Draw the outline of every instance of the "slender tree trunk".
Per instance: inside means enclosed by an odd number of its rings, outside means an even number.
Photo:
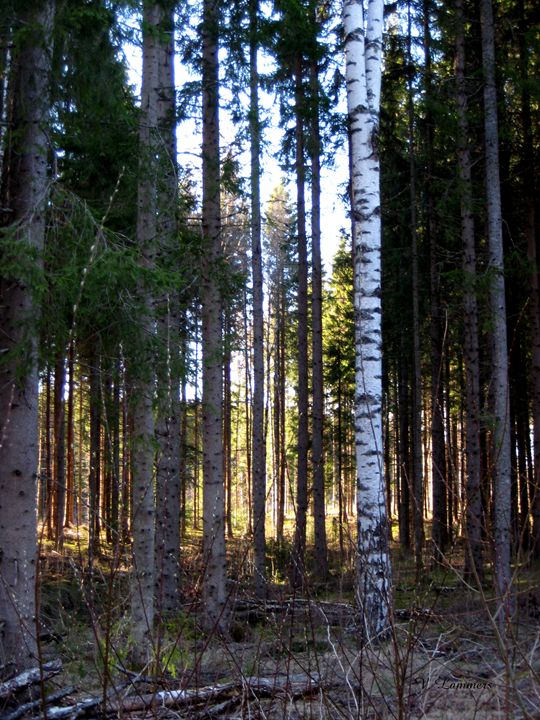
[[[178,354],[180,349],[180,311],[178,294],[173,292],[160,299],[157,329],[162,356],[158,368],[158,408],[156,430],[158,445],[158,460],[156,466],[156,507],[155,568],[156,606],[161,615],[171,614],[177,611],[179,599],[180,525],[180,387]],[[176,106],[174,72],[174,2],[162,4],[163,12],[160,28],[158,52],[159,56],[159,95],[157,124],[159,128],[157,195],[158,214],[157,229],[161,252],[173,267],[178,239],[177,226],[178,182],[176,167]]]
[[[60,350],[55,363],[54,410],[55,465],[55,497],[56,495],[54,531],[56,550],[61,551],[63,547],[66,491],[65,464],[65,407],[64,396],[65,374],[65,362],[63,351]]]
[[[203,235],[202,300],[203,386],[203,542],[205,569],[203,581],[204,623],[207,630],[219,629],[224,632],[229,624],[226,609],[226,566],[224,509],[222,419],[223,386],[222,371],[223,346],[221,321],[222,317],[222,299],[219,284],[220,263],[222,255],[221,240],[219,137],[219,122],[218,5],[217,0],[203,0],[202,42],[203,190],[202,217]]]
[[[47,365],[45,385],[45,515],[46,535],[49,540],[53,538],[53,515],[54,499],[53,464],[53,448],[51,432],[52,404],[52,375],[49,361],[47,361]]]
[[[312,60],[310,67],[310,79],[312,99],[310,150],[312,166],[311,188],[312,208],[311,224],[312,236],[312,381],[313,392],[312,411],[312,444],[315,559],[316,575],[321,580],[325,580],[328,572],[327,544],[325,518],[325,488],[323,442],[324,402],[322,314],[322,269],[320,239],[321,234],[320,223],[320,153],[319,100],[319,82],[317,60]]]
[[[0,324],[2,328],[2,366],[0,370],[0,540],[0,605],[2,609],[2,664],[14,663],[16,669],[21,670],[36,662],[35,591],[37,549],[37,480],[39,451],[38,408],[37,335],[34,324],[38,309],[29,279],[1,274],[0,281]],[[28,3],[18,6],[20,26],[11,67],[10,90],[12,94],[11,118],[8,128],[10,143],[4,163],[3,225],[38,258],[44,245],[48,139],[45,128],[49,102],[49,56],[54,4],[49,0],[38,4]]]
[[[186,373],[184,371],[181,381],[181,406],[180,429],[180,456],[179,463],[180,485],[180,539],[184,539],[186,532],[187,494],[188,466],[188,412],[187,389]],[[183,366],[185,369],[187,362],[187,340],[184,338],[181,345],[182,349]]]
[[[90,442],[88,488],[89,498],[88,505],[89,549],[88,566],[91,571],[94,557],[100,550],[99,494],[101,480],[101,392],[101,373],[100,368],[101,360],[98,352],[94,351],[89,360],[89,388],[90,422]]]
[[[115,551],[118,549],[120,538],[120,529],[119,525],[120,517],[119,509],[120,505],[120,422],[121,406],[120,379],[121,375],[120,360],[116,358],[114,368],[112,402],[110,423],[111,433],[111,501],[110,528],[112,540]]]
[[[529,51],[526,34],[528,29],[525,13],[524,0],[517,1],[519,24],[520,69],[521,89],[521,119],[523,138],[523,145],[522,149],[524,201],[526,214],[525,225],[527,244],[527,255],[530,267],[530,292],[531,358],[531,389],[533,432],[534,472],[534,483],[532,484],[531,505],[533,523],[532,534],[532,552],[535,559],[540,559],[540,294],[538,270],[536,216],[536,183],[534,163],[535,154],[534,149],[529,70]],[[526,491],[522,491],[522,517],[527,519],[526,502]]]
[[[226,318],[224,318],[225,328],[225,345],[223,361],[223,472],[225,492],[225,522],[227,538],[233,539],[232,514],[232,428],[231,363],[232,359],[231,354],[229,331]]]
[[[137,289],[142,309],[139,324],[140,339],[139,356],[131,369],[131,384],[133,408],[132,463],[132,479],[133,499],[132,510],[133,562],[131,608],[131,620],[133,643],[131,658],[135,665],[146,664],[151,657],[154,618],[155,538],[154,446],[155,434],[153,407],[154,384],[153,377],[153,351],[149,344],[155,330],[152,315],[153,299],[150,291],[141,280]],[[150,0],[145,0],[143,7],[142,29],[143,33],[143,56],[139,145],[140,149],[136,231],[140,268],[147,272],[153,270],[154,262],[157,225],[156,221],[158,130],[159,77],[160,51],[159,34],[162,6]]]
[[[363,5],[353,0],[344,0],[344,17],[347,95],[351,153],[351,194],[353,229],[356,374],[355,405],[355,433],[357,472],[358,544],[357,575],[357,593],[362,625],[361,642],[370,642],[387,632],[391,610],[391,569],[388,545],[389,539],[383,464],[382,405],[381,273],[381,250],[380,169],[377,143],[379,115],[382,54],[383,0],[371,0],[368,4],[365,23]]]
[[[475,573],[481,582],[483,578],[481,469],[480,426],[480,374],[478,332],[478,313],[475,284],[476,280],[476,255],[474,217],[472,207],[471,159],[468,142],[469,133],[467,113],[467,92],[465,76],[465,44],[463,0],[456,0],[456,61],[455,65],[458,121],[458,165],[461,190],[461,233],[463,248],[464,292],[463,296],[464,314],[464,358],[466,378],[465,385],[466,427],[466,531],[467,549],[465,559],[466,575],[473,580]]]
[[[69,343],[68,356],[68,388],[67,411],[67,449],[66,472],[66,504],[65,527],[72,527],[74,520],[75,488],[74,462],[75,458],[74,447],[75,440],[74,433],[74,345],[73,340]]]
[[[245,420],[245,440],[246,476],[246,484],[248,501],[247,506],[248,516],[247,523],[249,536],[253,536],[253,509],[252,494],[253,480],[252,457],[252,447],[253,427],[251,407],[252,396],[251,379],[251,356],[248,338],[249,338],[249,330],[247,300],[247,292],[244,290],[244,300],[242,306],[243,323],[244,333],[246,340],[244,344],[244,392]]]
[[[130,403],[128,395],[128,385],[124,371],[123,376],[122,411],[122,472],[121,495],[121,508],[120,521],[121,537],[123,545],[128,545],[129,541],[131,508],[130,510],[131,486],[131,469],[130,454],[131,432],[131,420]]]
[[[433,114],[431,110],[432,91],[431,43],[430,18],[431,0],[424,0],[423,14],[424,22],[424,69],[426,104],[426,146],[427,162],[425,182],[426,220],[426,232],[430,253],[430,295],[431,391],[432,497],[433,507],[432,536],[434,559],[439,562],[443,559],[448,540],[447,508],[448,502],[448,477],[445,452],[444,423],[443,344],[440,299],[440,264],[435,225],[435,211],[432,184],[434,177],[434,150],[433,145],[434,123]]]
[[[398,412],[399,420],[399,456],[401,483],[400,487],[399,524],[399,533],[400,543],[404,550],[409,550],[411,545],[410,529],[411,479],[410,447],[409,442],[409,400],[408,367],[407,357],[402,353],[399,370]]]
[[[263,283],[261,242],[260,173],[260,158],[261,148],[258,92],[259,80],[257,61],[258,43],[257,37],[259,4],[258,0],[250,0],[249,9],[250,31],[250,125],[251,181],[251,236],[253,292],[253,373],[254,380],[252,430],[253,525],[254,537],[254,583],[256,597],[266,596],[266,572],[265,568],[266,546],[265,521],[266,513],[266,449],[264,425],[264,338]]]
[[[510,430],[508,380],[508,358],[505,289],[499,163],[499,151],[495,65],[494,25],[491,0],[481,0],[482,55],[484,75],[484,123],[486,166],[487,223],[489,254],[491,318],[492,328],[492,395],[493,431],[492,436],[494,504],[494,559],[497,599],[502,608],[498,618],[503,625],[512,614],[510,554],[511,512],[511,487]]]
[[[291,572],[291,584],[296,587],[302,584],[305,578],[305,559],[308,498],[309,394],[308,383],[308,269],[305,212],[305,178],[303,117],[305,100],[302,82],[303,67],[301,58],[298,53],[294,61],[296,145],[297,232],[298,236],[298,284],[297,337],[298,372],[298,419],[297,442],[297,474],[296,519]]]
[[[411,43],[412,32],[411,7],[409,1],[408,8],[408,60],[410,65],[408,86],[409,152],[411,249],[412,263],[412,299],[413,321],[413,367],[412,390],[412,482],[413,516],[415,559],[417,576],[421,573],[423,562],[424,530],[423,516],[424,475],[422,465],[422,377],[420,333],[418,235],[417,230],[417,194],[413,94],[413,79]]]

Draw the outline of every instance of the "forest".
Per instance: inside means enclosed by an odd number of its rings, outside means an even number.
[[[0,719],[151,718],[298,720],[457,718],[540,718],[540,288],[539,284],[540,6],[531,0],[185,0],[0,0]]]

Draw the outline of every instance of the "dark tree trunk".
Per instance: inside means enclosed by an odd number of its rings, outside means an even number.
[[[5,668],[12,663],[17,671],[36,663],[36,594],[35,589],[37,550],[37,478],[39,453],[37,340],[36,317],[39,311],[30,277],[5,271],[15,258],[3,257],[8,251],[4,247],[0,275],[0,316],[2,365],[0,369],[0,425],[2,436],[0,447],[0,576],[0,606],[2,610],[2,662]],[[46,127],[49,104],[49,65],[54,6],[50,0],[39,3],[16,3],[16,28],[10,73],[10,111],[6,131],[8,136],[3,165],[2,209],[0,221],[6,233],[28,250],[25,258],[41,258],[44,245],[47,180],[47,152],[49,144]],[[33,269],[39,275],[41,259]]]
[[[495,75],[495,55],[494,24],[491,0],[481,0],[482,57],[484,74],[484,123],[486,166],[485,170],[486,186],[488,242],[489,247],[491,320],[492,324],[492,380],[491,385],[493,424],[492,442],[493,460],[494,543],[494,559],[497,600],[500,606],[499,619],[501,628],[513,613],[510,559],[511,505],[511,471],[507,331],[500,181],[497,98]]]
[[[413,349],[412,409],[412,488],[415,559],[417,575],[421,572],[423,562],[424,528],[423,522],[424,492],[422,457],[422,374],[420,336],[419,281],[419,259],[417,225],[417,185],[414,126],[413,85],[413,62],[411,48],[412,26],[410,1],[408,7],[408,57],[410,68],[408,95],[409,135],[410,221],[412,268]]]
[[[66,492],[65,463],[65,408],[64,397],[65,375],[65,360],[62,351],[56,357],[54,379],[54,427],[55,449],[55,503],[54,536],[57,550],[61,551],[63,547]]]
[[[311,219],[312,241],[312,296],[311,300],[312,316],[312,382],[313,392],[312,417],[313,504],[314,508],[315,568],[317,578],[325,581],[328,571],[326,528],[324,460],[323,447],[324,400],[322,322],[322,267],[320,242],[321,238],[320,217],[320,158],[321,148],[319,120],[319,82],[317,61],[313,60],[310,65],[310,79],[312,99],[310,138],[312,215]]]
[[[89,510],[88,522],[89,526],[89,550],[88,565],[92,570],[94,557],[100,550],[100,533],[99,500],[101,477],[101,384],[100,359],[97,353],[91,356],[89,360],[89,394],[90,416],[90,438],[89,477],[88,484],[89,498],[88,502]]]
[[[66,471],[66,503],[65,526],[72,527],[74,520],[75,494],[75,450],[74,445],[75,441],[74,434],[74,394],[75,390],[74,383],[74,343],[72,339],[69,345],[68,354],[68,387],[67,410],[67,448]]]
[[[266,545],[265,519],[266,515],[266,457],[264,415],[264,334],[262,258],[261,247],[260,166],[261,145],[258,91],[259,79],[257,62],[258,42],[257,37],[259,4],[258,0],[250,0],[249,7],[250,37],[250,119],[251,187],[251,233],[253,296],[253,374],[254,380],[252,430],[253,523],[254,541],[254,584],[257,597],[264,597],[266,593],[266,571],[265,567]]]
[[[461,233],[463,249],[464,289],[463,297],[464,317],[465,404],[466,408],[466,479],[465,483],[466,515],[465,534],[466,538],[465,573],[471,581],[477,576],[481,582],[483,578],[482,534],[481,458],[480,435],[480,373],[478,323],[478,312],[476,294],[476,253],[474,219],[472,205],[471,159],[468,143],[469,132],[467,113],[467,90],[465,78],[465,45],[463,0],[456,0],[456,91],[458,118],[458,166],[461,189]]]
[[[440,293],[440,264],[435,223],[435,211],[433,193],[431,188],[434,180],[434,152],[433,145],[434,121],[430,106],[432,99],[432,69],[431,65],[430,0],[424,0],[423,10],[424,22],[424,67],[426,111],[425,123],[426,127],[426,147],[427,161],[425,181],[426,237],[430,253],[430,308],[431,370],[431,439],[433,508],[432,535],[434,559],[441,562],[448,542],[447,508],[448,498],[448,477],[446,463],[444,429],[444,414],[443,349],[442,344],[443,340]]]
[[[297,329],[298,383],[297,475],[296,519],[291,571],[291,583],[295,588],[304,582],[305,574],[305,559],[308,498],[309,394],[308,381],[308,271],[305,205],[304,129],[303,122],[305,101],[302,80],[303,71],[301,57],[297,55],[294,66],[295,92],[295,116],[297,215],[298,251],[298,296]]]
[[[203,193],[202,210],[203,242],[202,292],[203,395],[203,541],[205,570],[203,581],[204,623],[206,629],[226,631],[228,624],[226,609],[226,566],[224,510],[222,419],[223,388],[222,367],[223,358],[222,321],[222,299],[219,284],[220,264],[222,256],[221,239],[219,125],[219,65],[218,60],[219,8],[216,0],[203,0],[202,40]]]

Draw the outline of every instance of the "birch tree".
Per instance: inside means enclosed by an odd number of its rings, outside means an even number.
[[[351,204],[353,229],[356,379],[355,398],[355,436],[357,471],[358,556],[357,563],[357,598],[362,616],[362,640],[369,643],[388,629],[390,613],[390,563],[388,547],[388,528],[383,469],[381,319],[381,221],[379,177],[380,173],[377,140],[378,136],[381,78],[383,18],[383,0],[368,0],[367,11],[359,0],[344,0],[344,19],[346,76],[351,162]]]
[[[0,258],[2,268],[0,278],[0,358],[0,544],[0,604],[2,616],[2,663],[13,663],[18,670],[35,662],[37,648],[35,635],[37,538],[36,523],[38,448],[38,393],[37,342],[34,322],[38,308],[32,284],[41,269],[40,257],[44,244],[48,141],[44,125],[48,111],[50,59],[49,55],[54,2],[24,3],[16,23],[10,79],[10,110],[3,170],[2,225],[14,233],[15,250],[8,251],[8,245],[3,243]],[[20,270],[32,266],[31,274]]]

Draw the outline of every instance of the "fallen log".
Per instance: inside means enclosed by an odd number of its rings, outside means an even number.
[[[18,720],[29,712],[41,707],[42,705],[42,698],[41,698],[25,703],[14,710],[5,714],[0,715],[0,720]],[[75,692],[75,687],[69,687],[60,690],[47,696],[45,699],[45,704],[55,702]]]
[[[17,692],[34,684],[36,684],[44,680],[48,680],[62,671],[62,660],[55,660],[43,665],[42,668],[31,668],[10,679],[0,683],[0,699],[8,698]]]
[[[320,681],[318,675],[308,676],[304,675],[278,676],[271,678],[245,677],[235,681],[194,689],[163,690],[158,692],[129,696],[119,700],[108,701],[104,713],[113,715],[152,710],[160,708],[169,708],[197,707],[211,702],[224,701],[224,705],[240,699],[241,694],[250,693],[255,696],[270,697],[281,693],[295,698],[310,694],[320,688]],[[83,715],[103,702],[103,698],[89,697],[71,706],[47,707],[47,720],[72,720]]]
[[[330,626],[343,627],[347,629],[353,629],[356,622],[356,611],[353,605],[345,603],[318,601],[302,598],[292,598],[282,601],[259,601],[252,599],[240,599],[235,602],[234,613],[236,617],[252,624],[266,621],[269,616],[278,617],[282,616],[287,617],[293,616],[305,623],[307,619],[317,626]]]

